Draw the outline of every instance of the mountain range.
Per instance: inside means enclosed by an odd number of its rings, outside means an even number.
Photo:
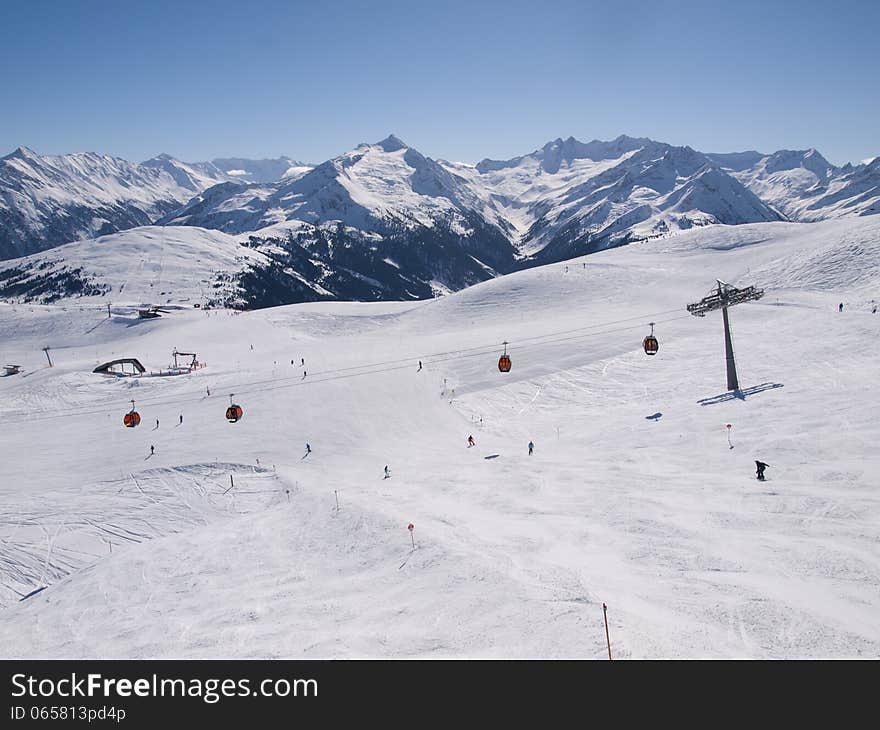
[[[0,296],[43,299],[113,290],[117,282],[102,282],[101,249],[120,245],[135,227],[164,226],[169,236],[140,235],[140,256],[150,259],[149,241],[191,240],[183,228],[218,231],[260,256],[241,256],[248,264],[234,272],[236,284],[215,302],[255,306],[324,299],[410,299],[431,297],[524,267],[557,261],[697,226],[782,221],[804,222],[880,213],[880,157],[858,165],[833,166],[814,149],[803,151],[705,153],[648,139],[621,136],[613,141],[557,139],[528,154],[507,160],[484,159],[475,165],[428,158],[393,135],[377,143],[361,145],[318,166],[283,157],[268,161],[227,158],[188,164],[164,154],[138,164],[93,152],[43,157],[22,146],[0,160],[0,260],[17,259],[0,268]],[[52,248],[51,255],[29,256]]]

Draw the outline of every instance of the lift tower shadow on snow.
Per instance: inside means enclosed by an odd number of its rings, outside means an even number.
[[[729,324],[728,308],[734,305],[759,299],[764,295],[764,290],[751,286],[739,289],[717,279],[717,288],[697,303],[687,305],[687,311],[695,316],[704,317],[708,312],[721,309],[723,317],[725,341],[727,372],[727,385],[728,391],[738,391],[739,387]]]

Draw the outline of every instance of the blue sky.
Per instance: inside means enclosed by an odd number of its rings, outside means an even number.
[[[0,66],[3,70],[0,155],[22,144],[44,153],[92,150],[140,161],[163,151],[189,161],[225,156],[268,157],[282,154],[317,163],[365,141],[377,141],[392,132],[431,157],[471,162],[523,154],[556,137],[611,139],[624,132],[712,152],[816,148],[837,165],[880,154],[880,2],[751,2],[608,2],[548,0],[525,2],[404,2],[181,0],[176,2],[0,0]]]

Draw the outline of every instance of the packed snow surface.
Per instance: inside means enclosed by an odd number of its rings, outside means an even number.
[[[813,224],[770,223],[702,228],[492,280],[434,301],[378,304],[322,303],[245,312],[173,310],[156,320],[74,306],[0,305],[0,364],[22,364],[23,373],[0,378],[0,654],[11,657],[606,657],[602,602],[606,602],[614,658],[703,657],[879,657],[880,649],[880,393],[875,348],[880,318],[870,310],[880,294],[880,220],[854,218]],[[717,280],[766,288],[764,298],[730,310],[742,393],[726,392],[721,314],[693,318],[684,307],[706,295]],[[100,361],[135,356],[153,372],[170,364],[172,349],[196,353],[206,367],[175,377],[110,378],[90,372]],[[641,348],[653,321],[660,353],[648,358]],[[137,429],[121,425],[132,399],[143,420]],[[505,339],[514,367],[504,375],[496,367]],[[243,407],[243,418],[233,425],[223,417],[231,400]],[[755,459],[769,463],[766,482],[755,481]]]

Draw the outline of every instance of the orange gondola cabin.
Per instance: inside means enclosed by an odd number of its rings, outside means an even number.
[[[500,358],[498,364],[499,371],[503,373],[511,371],[511,360],[509,356],[506,351],[506,345],[509,344],[505,341],[503,344],[505,345],[504,353]]]
[[[132,408],[129,412],[125,414],[123,421],[124,426],[130,428],[136,427],[140,424],[141,418],[139,414],[134,407],[134,402],[132,399]]]
[[[651,329],[651,333],[644,339],[643,346],[645,353],[650,356],[656,355],[659,349],[659,342],[653,333],[654,323],[650,323]]]
[[[241,419],[243,415],[243,409],[238,405],[232,402],[226,410],[226,418],[230,423],[234,423]]]

